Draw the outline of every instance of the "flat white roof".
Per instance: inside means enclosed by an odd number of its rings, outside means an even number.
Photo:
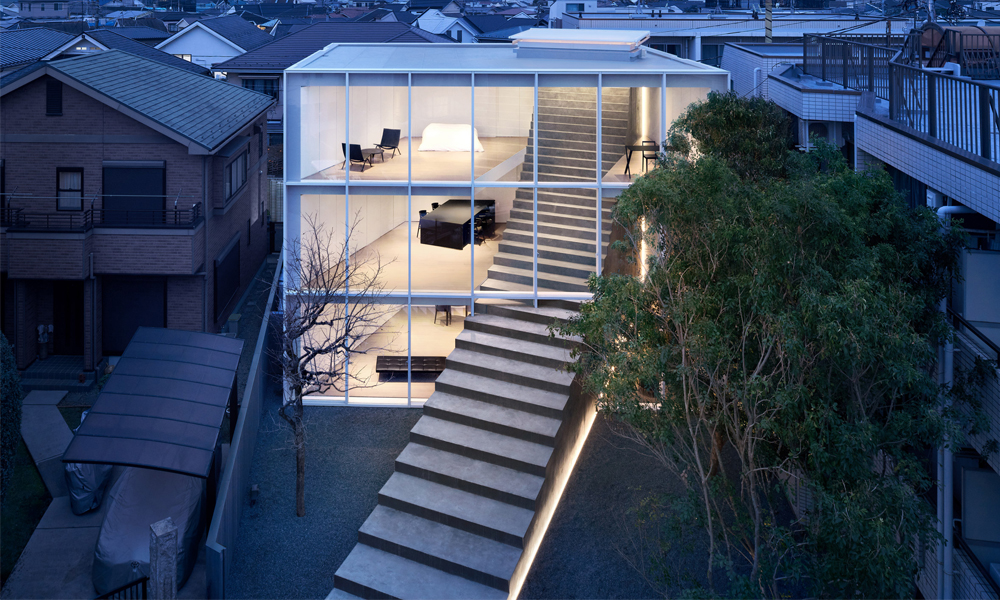
[[[513,40],[529,40],[543,42],[557,42],[561,43],[570,42],[592,42],[630,44],[639,43],[649,36],[649,32],[640,30],[556,29],[540,28],[534,28],[509,36]]]
[[[728,75],[723,70],[647,48],[644,56],[631,61],[623,60],[565,57],[557,55],[553,57],[518,57],[512,44],[409,44],[332,44],[288,68],[288,73],[352,72],[397,73],[625,73],[703,75]],[[640,32],[620,32],[635,35]]]

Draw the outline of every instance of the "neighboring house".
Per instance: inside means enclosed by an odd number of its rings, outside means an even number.
[[[110,29],[119,35],[134,40],[143,44],[154,48],[160,43],[170,37],[170,33],[164,30],[141,25],[139,26],[118,26]]]
[[[408,24],[413,24],[419,16],[398,7],[380,7],[352,19],[352,20],[359,23],[368,22],[398,22]]]
[[[6,74],[32,64],[73,39],[73,36],[59,31],[39,27],[37,28],[0,31],[0,74]]]
[[[460,43],[476,43],[477,30],[463,17],[450,16],[437,9],[429,9],[417,18],[416,25],[421,29],[430,33],[446,36]]]
[[[156,48],[209,68],[217,64],[274,41],[274,38],[239,16],[233,15],[198,21],[179,31],[168,39],[158,44]]]
[[[27,368],[41,352],[38,327],[48,331],[47,353],[82,357],[78,368],[88,373],[100,368],[104,358],[120,354],[137,327],[144,325],[219,333],[241,293],[249,286],[268,249],[261,202],[266,196],[266,178],[261,176],[266,158],[265,114],[274,99],[194,73],[114,49],[63,60],[43,63],[0,80],[0,116],[5,131],[0,146],[2,198],[0,235],[1,329],[14,345],[18,368]]]
[[[133,39],[120,35],[121,28],[89,31],[74,38],[47,55],[42,59],[48,61],[116,49],[131,53],[137,56],[196,73],[202,75],[212,75],[208,69],[192,62],[187,61],[151,47]]]
[[[230,83],[268,94],[277,99],[277,103],[268,113],[268,131],[271,137],[271,145],[277,147],[282,144],[284,99],[282,94],[283,70],[320,49],[335,43],[385,43],[398,44],[421,43],[451,43],[449,39],[434,35],[402,23],[389,22],[355,23],[344,21],[320,22],[261,47],[216,65],[212,71],[225,75]]]
[[[70,6],[68,1],[36,0],[18,0],[17,5],[19,9],[19,16],[24,19],[65,19],[69,17],[70,13]]]
[[[941,383],[946,386],[958,378],[955,369],[970,369],[977,358],[992,362],[1000,359],[1000,144],[1000,88],[994,79],[973,78],[993,74],[996,65],[979,51],[980,30],[974,31],[972,41],[961,37],[971,32],[960,29],[951,49],[935,40],[928,46],[918,38],[903,46],[915,51],[898,53],[899,45],[890,48],[820,36],[807,36],[804,44],[729,44],[722,62],[731,71],[735,89],[741,95],[758,95],[771,99],[793,116],[799,149],[810,152],[817,137],[837,146],[857,169],[880,168],[889,173],[898,192],[911,207],[928,206],[942,218],[961,219],[968,233],[968,245],[960,257],[961,277],[955,281],[946,307],[956,328],[954,341],[942,348]],[[995,509],[1000,505],[1000,458],[987,442],[1000,432],[1000,371],[993,362],[995,375],[976,390],[988,423],[988,435],[966,436],[961,447],[940,449],[929,461],[929,475],[937,478],[941,502],[932,493],[924,497],[936,505],[941,539],[916,545],[919,570],[915,583],[924,598],[994,599],[1000,596],[1000,528]]]

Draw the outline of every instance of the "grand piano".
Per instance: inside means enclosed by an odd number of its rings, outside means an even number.
[[[473,241],[473,212],[477,221],[482,220],[490,233],[495,226],[495,200],[476,199],[470,209],[470,199],[450,199],[420,218],[419,223],[419,235],[421,243],[460,250]]]

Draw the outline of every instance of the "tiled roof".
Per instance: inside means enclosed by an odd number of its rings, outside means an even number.
[[[124,27],[107,28],[121,36],[136,40],[163,40],[173,35],[165,31],[146,26],[128,26]]]
[[[214,70],[221,71],[249,70],[280,71],[292,65],[328,45],[334,43],[424,43],[431,42],[450,43],[449,39],[434,35],[402,23],[392,22],[357,23],[351,22],[335,21],[318,23],[283,37],[265,46],[228,60],[214,66]]]
[[[248,21],[239,16],[227,16],[200,20],[197,24],[208,28],[246,51],[252,50],[274,41],[273,37],[259,29]]]
[[[84,34],[110,49],[119,49],[135,55],[202,75],[210,75],[209,70],[195,63],[187,61],[129,38],[121,36],[118,29],[112,30],[94,30]]]
[[[470,15],[465,17],[470,24],[482,33],[486,33],[515,28],[521,26],[529,28],[537,25],[537,19],[509,18],[500,14],[490,14],[488,15]]]
[[[208,150],[215,149],[273,103],[273,99],[269,96],[118,50],[111,50],[48,63],[48,67],[63,74]],[[138,77],[131,74],[143,74]]]
[[[0,68],[5,69],[20,64],[26,64],[39,59],[71,40],[74,36],[62,32],[44,28],[36,27],[37,28],[0,31]]]

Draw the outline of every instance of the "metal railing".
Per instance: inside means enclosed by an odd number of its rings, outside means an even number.
[[[230,450],[219,482],[217,495],[206,542],[206,572],[209,598],[216,599],[226,598],[227,577],[231,570],[243,507],[247,500],[250,486],[250,474],[263,405],[263,398],[267,385],[270,342],[273,333],[270,321],[282,274],[283,254],[280,254],[272,282],[239,411],[238,419],[232,435]]]
[[[148,577],[144,577],[97,597],[95,600],[145,600],[148,596]]]
[[[900,63],[896,52],[891,49],[819,36],[806,35],[803,44],[803,71],[809,75],[839,84],[845,88],[873,92],[877,97],[888,101],[890,118],[919,132],[988,160],[1000,162],[1000,88],[940,72]]]
[[[15,230],[50,231],[84,231],[97,227],[146,228],[192,228],[203,220],[201,203],[195,203],[190,208],[180,209],[146,210],[114,209],[97,209],[93,208],[80,211],[50,212],[37,212],[16,208],[4,208],[0,214],[2,225]]]

